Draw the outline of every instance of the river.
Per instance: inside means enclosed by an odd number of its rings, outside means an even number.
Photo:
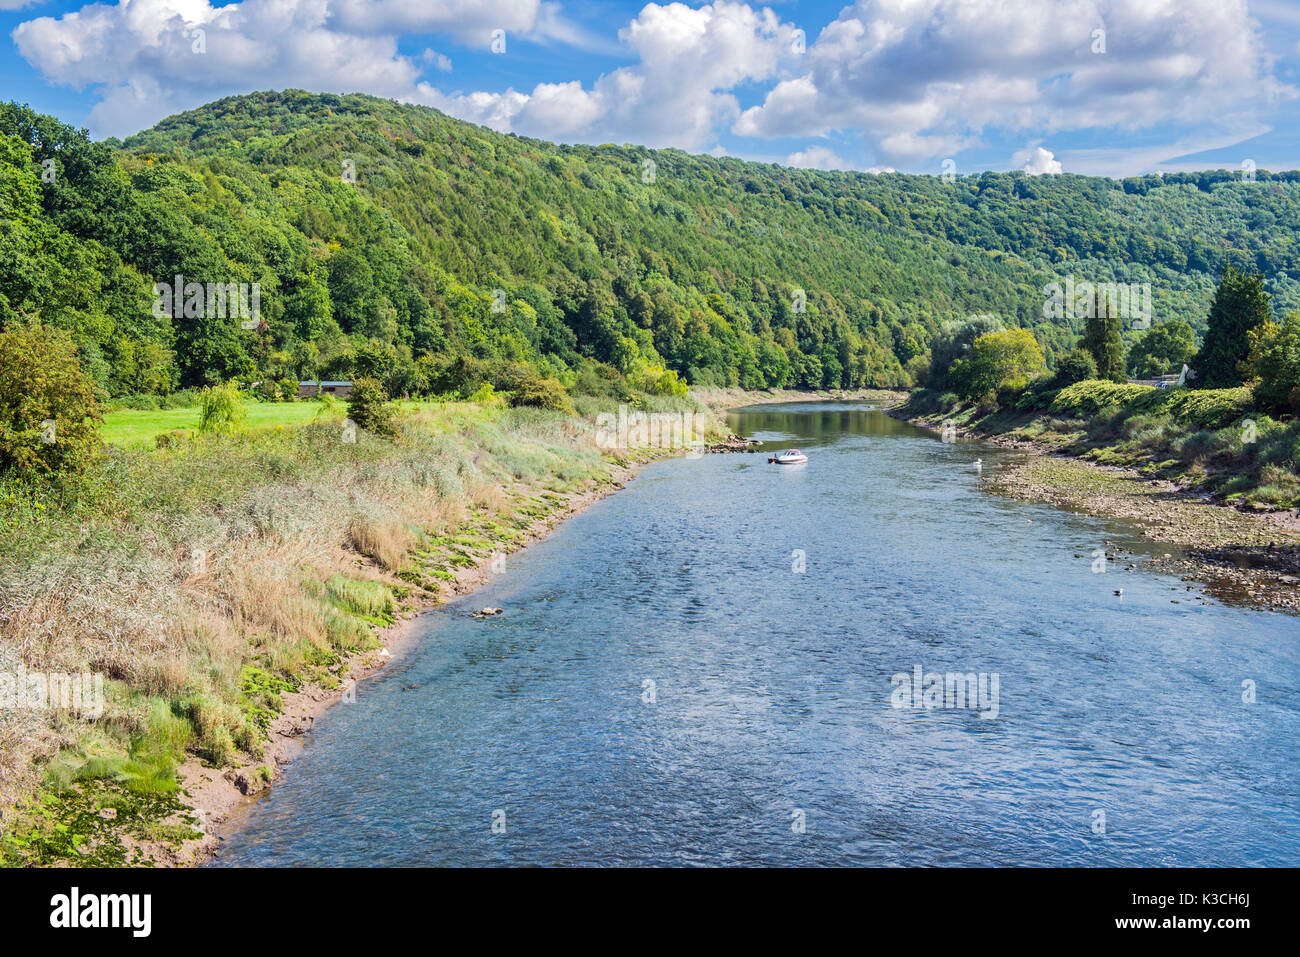
[[[1111,563],[1099,574],[1093,554],[1107,540],[1150,549],[1124,524],[989,495],[980,485],[1012,452],[973,442],[948,443],[858,403],[802,403],[732,412],[732,428],[764,442],[764,452],[796,445],[810,454],[806,467],[769,466],[763,453],[671,459],[647,466],[634,481],[518,555],[482,590],[423,615],[414,647],[318,720],[303,754],[225,843],[214,865],[1300,865],[1300,791],[1295,770],[1300,724],[1300,623],[1297,618],[1221,604],[1181,580]],[[918,667],[922,676],[973,675],[971,700],[908,689]],[[473,620],[468,612],[488,604],[506,609],[497,619]]]

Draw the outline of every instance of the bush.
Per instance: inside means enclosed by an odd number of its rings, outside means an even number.
[[[505,406],[505,397],[497,393],[491,382],[483,382],[471,393],[465,397],[465,401],[488,408]]]
[[[1181,426],[1212,430],[1220,429],[1234,422],[1251,410],[1251,391],[1244,387],[1216,390],[1159,389],[1149,386],[1100,380],[1086,380],[1062,389],[1050,406],[1051,410],[1089,419],[1112,417],[1122,411],[1130,415],[1139,413],[1172,416]]]
[[[523,383],[511,394],[510,403],[513,407],[529,406],[559,411],[571,415],[576,414],[569,397],[557,379],[532,378]]]
[[[297,398],[298,380],[285,378],[283,379],[268,379],[258,384],[257,391],[259,396],[265,401],[282,402],[292,402]]]
[[[11,473],[24,482],[83,473],[102,447],[97,430],[102,419],[93,381],[84,371],[76,355],[76,348],[67,332],[38,324],[17,324],[0,331],[0,472]]]
[[[1064,356],[1059,362],[1054,378],[1054,383],[1057,387],[1062,388],[1082,381],[1098,379],[1096,361],[1090,352],[1082,348],[1075,348]]]
[[[199,398],[200,415],[199,432],[231,435],[239,431],[248,416],[242,402],[242,394],[234,382],[224,384],[204,389]]]
[[[161,449],[174,448],[185,442],[189,437],[188,433],[182,429],[176,429],[158,434],[155,438],[155,447]]]
[[[371,378],[361,378],[354,381],[351,393],[348,400],[348,417],[361,428],[383,435],[392,435],[396,433],[396,411],[388,401],[389,397],[378,380]]]

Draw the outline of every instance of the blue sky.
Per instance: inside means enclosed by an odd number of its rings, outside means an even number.
[[[561,142],[633,142],[820,168],[968,173],[986,169],[1126,175],[1183,169],[1300,168],[1300,3],[1295,0],[890,0],[679,3],[513,0],[133,0],[88,4],[70,0],[0,0],[0,25],[8,48],[0,62],[0,93],[104,136],[127,136],[167,115],[234,93],[291,87],[334,92],[362,92],[429,105],[473,122]]]

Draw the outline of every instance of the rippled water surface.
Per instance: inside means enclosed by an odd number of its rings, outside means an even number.
[[[948,444],[860,405],[822,403],[751,408],[733,414],[733,427],[775,449],[798,445],[811,456],[807,467],[769,467],[763,452],[664,461],[521,554],[485,589],[424,616],[419,644],[318,721],[305,753],[225,844],[218,865],[779,864],[935,865],[1300,864],[1300,796],[1295,769],[1300,727],[1300,622],[1292,617],[1205,603],[1180,580],[1116,567],[1093,574],[1091,551],[1110,539],[1140,547],[1123,525],[985,494],[972,464],[981,458],[986,476],[1011,454],[976,444]],[[998,675],[997,717],[983,718],[978,708],[895,709],[891,676],[922,670]],[[488,604],[506,609],[502,617],[476,622],[467,613]],[[1246,680],[1255,682],[1257,702],[1242,702]]]

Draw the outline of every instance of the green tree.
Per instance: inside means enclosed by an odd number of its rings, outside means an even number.
[[[1098,296],[1085,323],[1085,328],[1079,346],[1091,354],[1096,364],[1098,378],[1124,383],[1127,379],[1124,367],[1124,348],[1121,336],[1121,318],[1110,315],[1110,304],[1102,297]]]
[[[764,388],[781,388],[785,384],[790,373],[791,364],[789,358],[784,349],[773,342],[763,341],[759,346],[757,357],[757,364],[764,381]]]
[[[1203,388],[1223,388],[1241,385],[1249,371],[1245,364],[1250,348],[1250,332],[1272,319],[1270,299],[1260,275],[1241,272],[1229,263],[1224,270],[1209,313],[1208,326],[1204,341],[1191,366],[1196,375],[1194,385]]]
[[[950,374],[951,381],[960,396],[971,401],[989,401],[995,397],[1023,390],[1032,378],[1044,370],[1044,360],[1041,350],[1032,333],[1023,329],[1009,329],[984,335],[976,339],[967,358],[955,361]]]
[[[332,318],[333,309],[328,288],[312,275],[307,277],[288,298],[285,304],[285,319],[291,324],[295,334],[299,339],[310,341],[317,339],[325,333]]]
[[[352,332],[365,329],[377,299],[374,271],[366,257],[358,249],[344,248],[335,252],[328,261],[329,276],[328,293],[333,306],[335,318],[345,331]]]
[[[976,339],[989,333],[1001,331],[1006,327],[1000,318],[990,314],[980,314],[961,322],[948,322],[943,325],[931,344],[931,362],[927,385],[940,390],[948,385],[949,371],[956,361],[967,356]]]
[[[1291,311],[1281,323],[1269,321],[1251,330],[1249,363],[1253,376],[1257,379],[1253,392],[1255,400],[1264,410],[1275,413],[1300,413],[1300,312]]]
[[[234,381],[205,388],[200,395],[199,405],[200,411],[199,432],[231,435],[237,433],[247,419],[247,413],[242,403],[243,397]]]
[[[1058,363],[1054,378],[1054,384],[1063,387],[1082,381],[1096,379],[1098,374],[1095,360],[1091,352],[1082,348],[1076,348],[1067,353]]]
[[[1129,351],[1128,366],[1136,378],[1148,378],[1180,372],[1183,365],[1192,362],[1196,351],[1194,334],[1191,326],[1179,319],[1156,324],[1139,336]]]
[[[97,430],[102,420],[93,380],[83,371],[69,333],[36,323],[13,323],[0,332],[0,472],[12,474],[26,481],[55,478],[82,473],[94,459],[102,445]]]

